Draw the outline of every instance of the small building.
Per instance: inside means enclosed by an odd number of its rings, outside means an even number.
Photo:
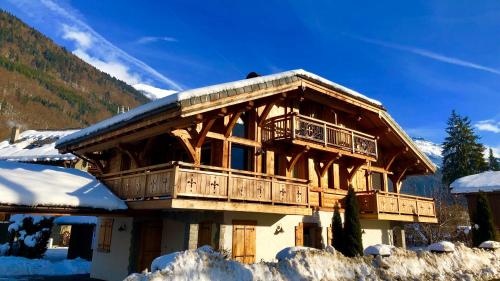
[[[230,254],[233,259],[247,263],[263,260],[272,260],[282,248],[296,245],[321,248],[332,243],[331,226],[334,206],[339,205],[343,213],[344,199],[350,186],[356,191],[359,203],[364,246],[379,244],[393,244],[404,246],[404,232],[401,227],[404,222],[437,222],[434,199],[400,193],[402,182],[407,176],[433,173],[437,168],[420,150],[378,101],[304,70],[294,70],[180,92],[151,102],[83,129],[58,141],[56,147],[63,153],[71,153],[93,164],[97,177],[128,205],[127,216],[100,216],[91,272],[91,277],[108,280],[121,280],[131,272],[139,272],[149,268],[153,259],[159,255],[208,245]]]
[[[478,194],[482,192],[485,194],[491,207],[496,228],[497,236],[500,237],[500,171],[487,171],[485,172],[460,178],[454,181],[450,186],[452,188],[451,192],[455,194],[461,194],[465,196],[467,200],[469,213],[471,219],[476,208]]]

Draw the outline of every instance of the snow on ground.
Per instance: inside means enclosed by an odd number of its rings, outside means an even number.
[[[54,224],[59,225],[65,225],[84,224],[92,224],[96,225],[97,223],[97,217],[93,216],[62,216],[54,219]]]
[[[451,183],[452,193],[472,193],[481,191],[485,192],[489,192],[500,191],[500,171],[487,171],[485,172],[460,178]]]
[[[490,249],[499,249],[500,247],[500,242],[494,241],[483,241],[479,246],[479,248]]]
[[[59,131],[53,130],[46,130],[42,131],[32,130],[28,130],[20,133],[18,141],[12,144],[7,140],[0,142],[0,160],[15,161],[31,161],[29,162],[43,161],[73,160],[77,158],[72,154],[61,154],[55,147],[56,140],[79,131],[77,130],[63,130]]]
[[[48,260],[53,262],[57,261],[61,261],[67,258],[68,247],[56,247],[52,248],[48,248],[43,257],[44,260]]]
[[[391,254],[391,252],[394,247],[394,246],[383,244],[378,244],[370,246],[369,246],[364,250],[364,254],[367,255],[373,255],[390,256]]]
[[[98,208],[112,210],[127,208],[126,204],[112,193],[109,189],[90,174],[76,169],[42,165],[13,162],[0,161],[0,204],[31,206],[48,206],[77,207]]]
[[[226,90],[236,89],[296,76],[318,81],[334,89],[339,90],[350,95],[374,104],[381,105],[379,101],[367,97],[367,96],[314,74],[301,69],[282,72],[275,74],[246,79],[225,83],[199,88],[179,92],[153,101],[135,108],[122,114],[116,115],[108,119],[102,121],[63,138],[57,141],[56,146],[59,146],[70,141],[91,135],[104,130],[115,125],[132,120],[141,116],[146,113],[166,108],[177,102],[190,99],[195,97],[199,97],[208,95]]]
[[[442,241],[440,242],[434,243],[428,246],[427,249],[428,251],[443,252],[454,252],[455,250],[455,246],[453,243],[446,241]]]
[[[52,276],[59,275],[65,275],[88,274],[90,271],[90,262],[86,260],[78,258],[73,260],[67,260],[51,261],[47,259],[29,259],[21,257],[7,256],[2,256],[0,259],[0,277],[13,276],[38,275],[48,275]]]
[[[500,277],[500,250],[493,251],[469,248],[461,244],[457,244],[455,252],[437,254],[424,251],[414,252],[398,248],[394,248],[390,257],[376,259],[371,256],[348,258],[338,253],[332,253],[304,248],[291,248],[280,254],[280,260],[276,262],[263,262],[252,264],[244,264],[230,260],[225,260],[221,254],[203,249],[180,252],[170,257],[170,263],[162,263],[162,270],[150,273],[133,274],[126,278],[126,281],[209,280],[237,280],[241,281],[252,280],[384,280],[489,280]]]
[[[154,100],[168,96],[176,93],[178,91],[172,90],[167,90],[158,88],[145,84],[134,84],[133,87],[134,88],[143,94],[147,97],[152,100]]]

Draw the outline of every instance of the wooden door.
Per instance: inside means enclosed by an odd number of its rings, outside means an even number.
[[[203,222],[199,223],[198,238],[198,247],[200,247],[206,245],[210,246],[214,248],[215,248],[212,237],[212,222],[208,221],[207,222]]]
[[[161,255],[161,244],[162,232],[163,224],[161,220],[156,220],[152,221],[143,222],[139,224],[139,234],[140,232],[139,241],[140,246],[139,251],[138,266],[137,271],[141,272],[145,269],[150,269],[151,263],[155,258]]]
[[[254,263],[256,256],[256,221],[233,221],[233,237],[232,258],[240,262],[245,263]]]

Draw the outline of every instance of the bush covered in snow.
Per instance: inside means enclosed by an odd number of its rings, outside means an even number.
[[[5,251],[4,255],[22,256],[28,258],[41,258],[47,249],[47,243],[50,236],[51,230],[53,223],[53,217],[22,215],[13,215],[10,220],[11,223],[8,228],[9,234],[9,241],[8,246],[4,246]]]
[[[263,262],[252,264],[244,264],[234,261],[225,259],[219,253],[202,249],[179,252],[164,259],[156,272],[129,275],[125,281],[209,280],[354,280],[488,280],[500,277],[500,248],[493,251],[467,247],[459,243],[453,253],[436,254],[426,251],[415,252],[397,248],[392,249],[392,256],[383,258],[369,256],[349,258],[337,252],[333,253],[305,248],[288,248],[279,255],[280,259],[276,262]]]

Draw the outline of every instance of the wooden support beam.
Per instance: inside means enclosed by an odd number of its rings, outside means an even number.
[[[319,173],[320,171],[320,178],[321,178],[326,175],[327,172],[330,167],[338,160],[342,157],[342,154],[337,154],[333,157],[326,158],[324,161],[321,161],[325,164],[321,167],[320,168]]]
[[[359,160],[357,160],[353,162],[352,169],[348,174],[348,183],[351,184],[354,177],[359,170],[363,165],[367,164],[367,162]]]
[[[394,191],[397,193],[401,192],[400,191],[402,179],[403,179],[408,169],[408,167],[407,167],[400,171],[394,174],[391,178],[393,182]]]
[[[293,153],[292,157],[289,162],[288,160],[287,163],[287,171],[289,172],[293,171],[293,170],[295,166],[302,156],[304,156],[310,149],[309,145],[304,147],[299,149]]]
[[[230,136],[232,131],[238,120],[242,114],[244,112],[240,111],[234,113],[229,120],[229,122],[227,125],[225,129],[224,136],[226,138]]]
[[[83,154],[79,156],[86,161],[94,165],[101,174],[105,173],[104,172],[104,167],[100,161],[101,160],[95,159],[93,159],[90,155],[86,154]]]
[[[202,146],[205,141],[206,137],[206,136],[216,120],[216,118],[212,118],[208,120],[207,120],[204,122],[203,123],[201,131],[198,134],[194,147],[198,148]]]
[[[398,151],[394,153],[388,158],[389,160],[385,165],[385,170],[388,171],[396,159],[402,152],[403,151]]]
[[[138,153],[133,151],[133,149],[131,146],[127,146],[124,144],[120,143],[117,147],[120,152],[126,154],[133,162],[136,168],[141,167],[142,165],[141,161],[140,161]]]
[[[188,153],[189,156],[194,163],[195,165],[199,165],[201,161],[200,156],[201,156],[200,149],[196,149],[191,142],[191,138],[189,134],[186,130],[182,129],[178,129],[170,132],[173,136],[177,137],[181,142],[181,143]]]
[[[282,93],[279,97],[272,100],[268,103],[266,105],[264,109],[258,118],[258,126],[261,127],[264,123],[272,109],[277,103],[282,101],[285,100],[286,96],[286,93]]]

